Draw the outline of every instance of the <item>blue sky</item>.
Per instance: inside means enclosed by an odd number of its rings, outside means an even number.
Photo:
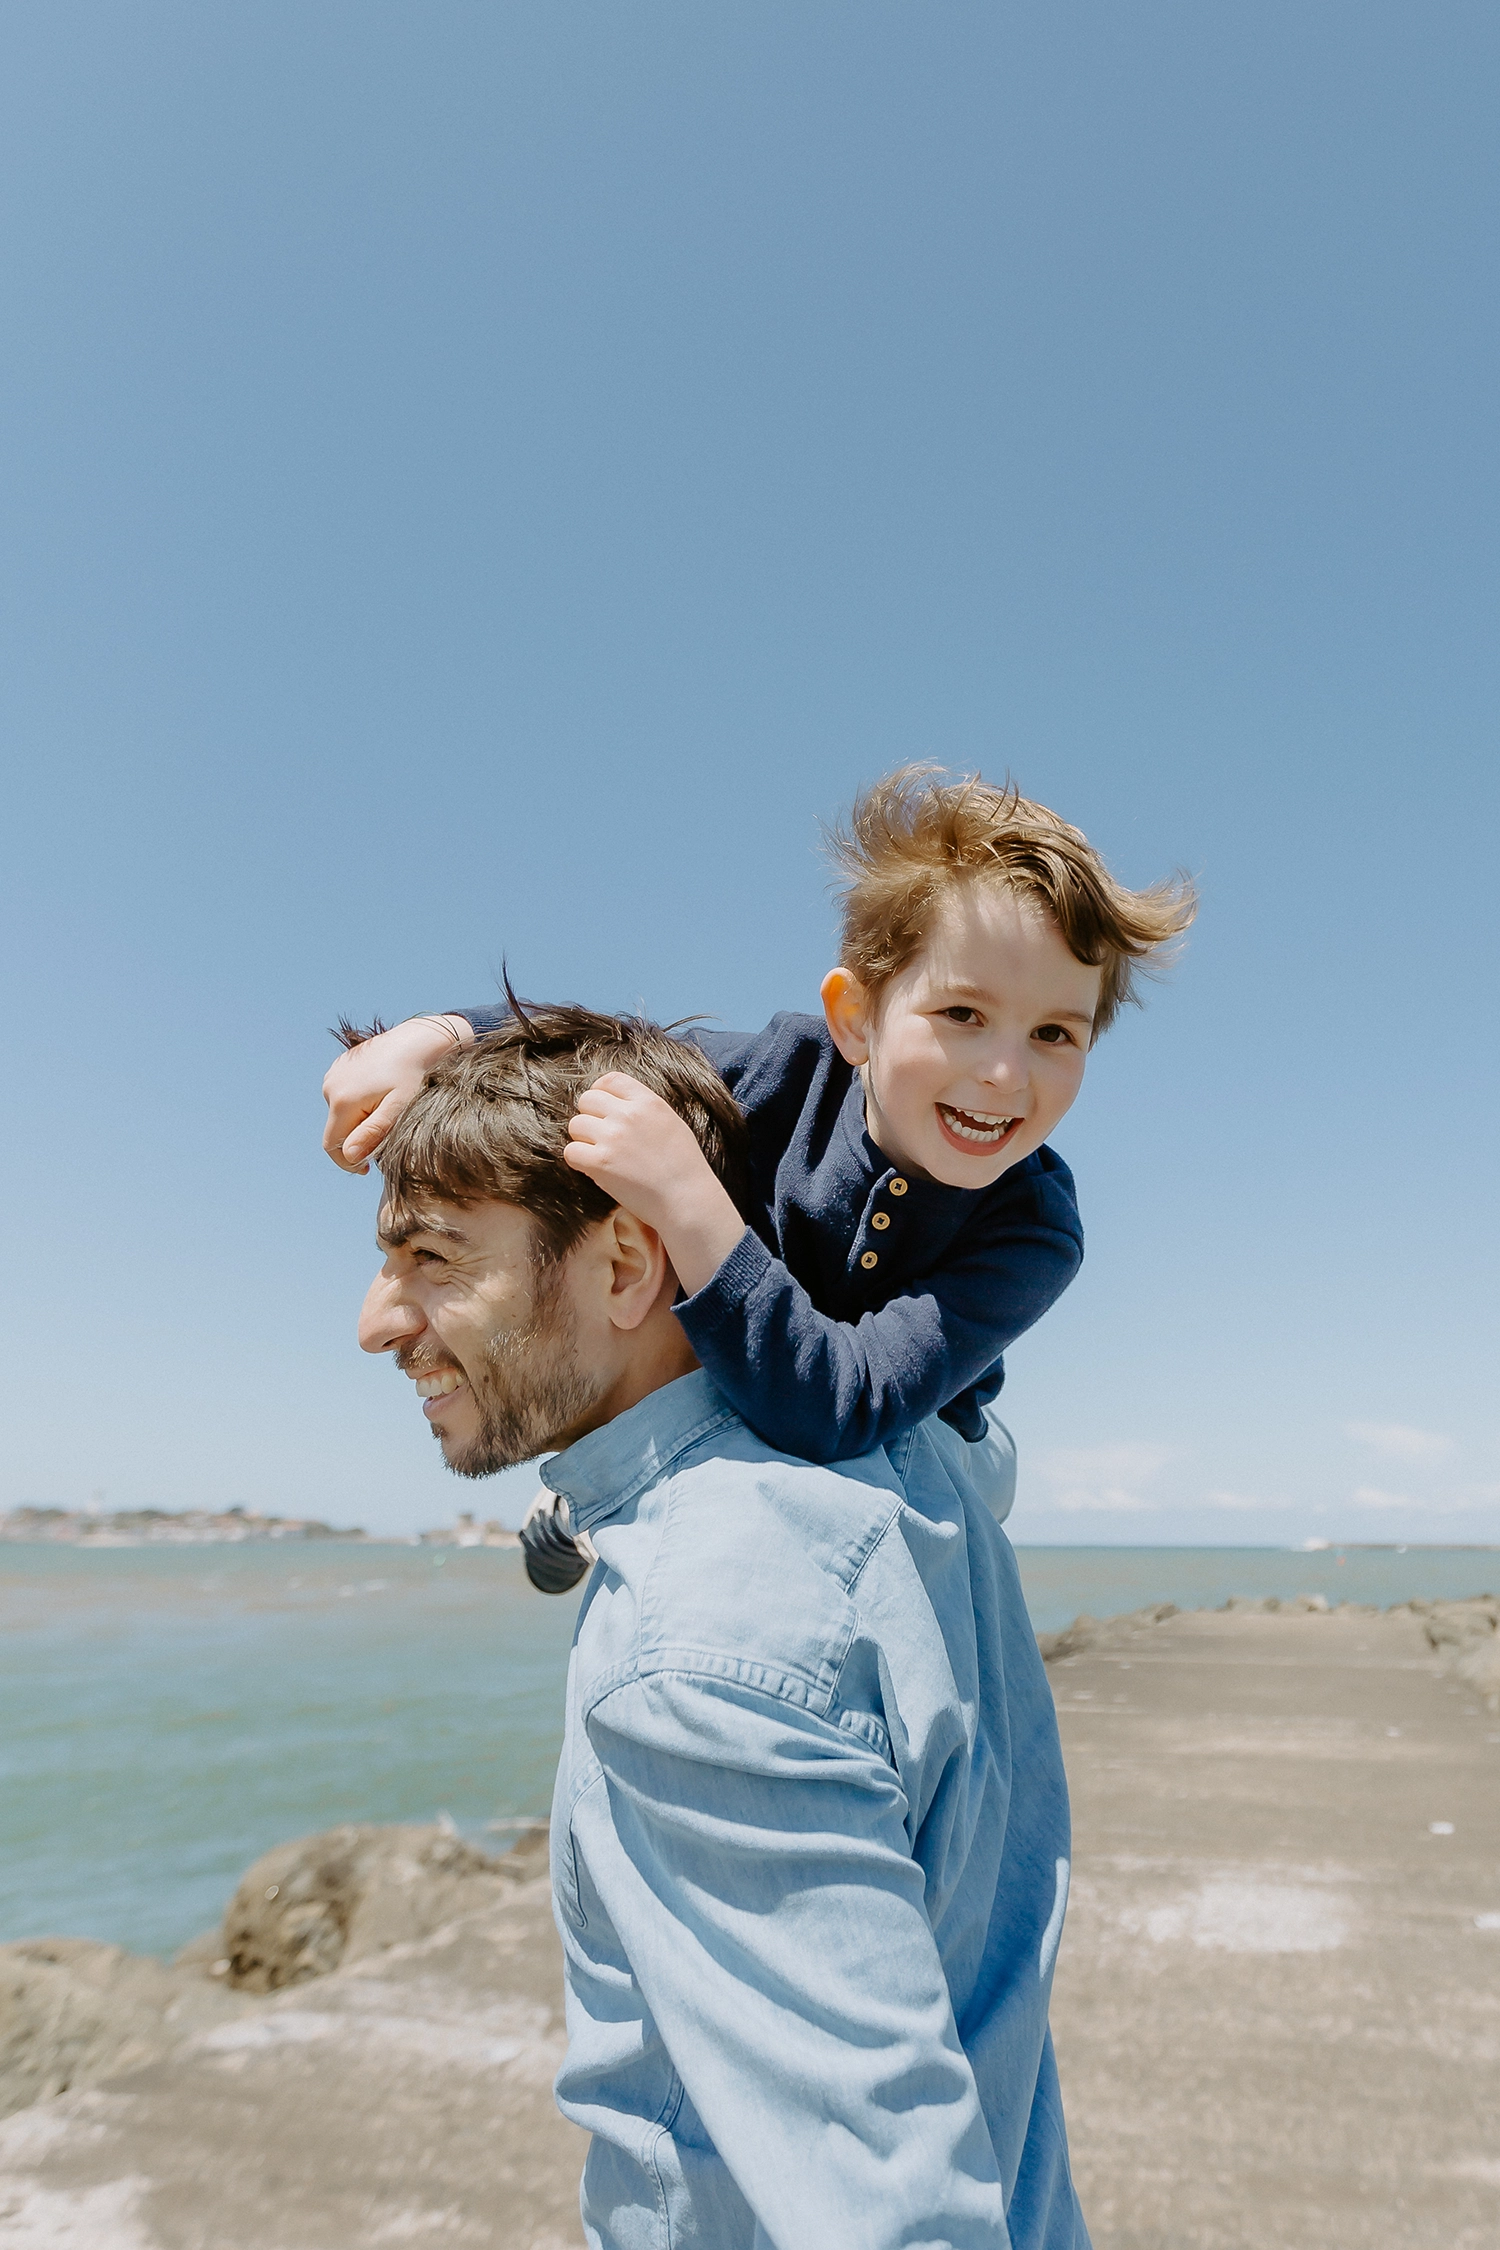
[[[373,1184],[339,1178],[317,1149],[329,1022],[490,997],[502,951],[525,990],[747,1024],[813,1000],[833,939],[816,829],[862,781],[912,756],[1017,779],[1085,828],[1129,881],[1192,868],[1205,909],[1180,971],[1105,1040],[1058,1142],[1077,1172],[1090,1249],[1082,1279],[1012,1357],[1008,1400],[1024,1463],[1014,1530],[1024,1540],[1500,1539],[1495,1306],[1496,68],[1500,20],[1486,7],[835,5],[133,5],[18,1],[0,33],[0,433],[9,1221],[3,1491],[9,1503],[252,1504],[397,1530],[517,1497],[447,1479],[400,1378],[354,1351],[353,1320],[372,1262]]]

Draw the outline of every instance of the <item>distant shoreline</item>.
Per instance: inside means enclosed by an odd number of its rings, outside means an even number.
[[[0,1513],[0,1545],[63,1546],[89,1550],[248,1544],[360,1544],[369,1546],[514,1549],[520,1544],[516,1530],[463,1513],[453,1524],[410,1532],[367,1532],[363,1527],[333,1526],[320,1519],[279,1516],[236,1507],[224,1511],[145,1509],[111,1512],[44,1507],[26,1507]],[[1500,1555],[1500,1542],[1315,1540],[1292,1543],[1215,1543],[1012,1540],[1021,1556],[1120,1555],[1247,1555],[1303,1558],[1311,1564],[1357,1555]]]
[[[108,1549],[282,1543],[516,1547],[519,1535],[494,1522],[476,1523],[472,1516],[461,1516],[456,1524],[407,1535],[370,1535],[361,1527],[334,1527],[321,1520],[266,1515],[236,1507],[225,1511],[145,1509],[113,1512],[27,1507],[0,1514],[0,1544]]]

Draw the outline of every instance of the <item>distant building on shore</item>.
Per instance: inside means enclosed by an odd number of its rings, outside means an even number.
[[[461,1512],[453,1525],[424,1530],[418,1536],[418,1544],[469,1547],[483,1546],[519,1547],[519,1533],[491,1520],[479,1523],[471,1512]]]

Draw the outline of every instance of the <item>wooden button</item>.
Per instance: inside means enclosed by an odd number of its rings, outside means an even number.
[[[908,1183],[902,1178],[894,1176],[888,1184],[888,1191],[893,1196],[904,1196],[908,1189]]]
[[[861,1255],[860,1265],[867,1270],[873,1269],[878,1263],[878,1254],[873,1251],[867,1251]]]
[[[874,1229],[881,1230],[889,1228],[891,1221],[890,1214],[883,1212],[877,1212],[872,1217],[871,1224]]]

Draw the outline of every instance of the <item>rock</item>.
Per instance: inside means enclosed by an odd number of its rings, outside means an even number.
[[[462,2250],[574,2250],[579,2243],[578,2186],[586,2138],[556,2111],[551,2085],[566,2045],[560,1955],[540,1834],[497,1862],[437,1828],[336,1830],[266,1855],[235,1894],[258,1977],[287,1973],[285,1990],[230,1990],[203,1941],[194,1941],[194,1967],[135,1961],[113,1948],[48,1941],[105,1989],[140,1993],[147,2036],[137,2047],[113,2046],[113,2068],[47,2077],[33,2036],[23,2108],[0,2124],[0,2246],[22,2250],[359,2250],[378,2244],[441,2242]],[[284,1880],[296,1893],[280,1933],[274,1912]],[[201,2013],[162,2024],[183,2001],[157,2003],[169,1990]],[[341,1965],[316,1974],[338,1939]],[[257,1888],[271,1921],[249,1915]]]
[[[157,1960],[133,1956],[118,1947],[82,1939],[41,1938],[0,1946],[0,2117],[74,2088],[89,2086],[155,2058],[192,2033],[239,2013],[244,2005],[194,1971],[167,1967]]]
[[[173,1967],[190,1968],[204,1974],[222,1975],[227,1973],[229,1963],[223,1955],[222,1928],[216,1928],[190,1941],[173,1956]]]
[[[1124,1640],[1178,1615],[1177,1605],[1165,1602],[1100,1621],[1085,1613],[1080,1615],[1066,1628],[1038,1635],[1038,1645],[1045,1663],[1068,1659],[1107,1641]]]
[[[1492,1639],[1500,1625],[1500,1600],[1488,1595],[1465,1600],[1434,1602],[1425,1606],[1424,1629],[1428,1641],[1434,1649],[1463,1648],[1472,1642]]]
[[[348,1826],[278,1847],[252,1866],[233,1896],[222,1929],[191,1941],[170,1965],[85,1939],[43,1938],[0,1946],[0,2117],[72,2089],[92,2086],[168,2053],[185,2039],[254,2008],[254,1997],[326,1975],[339,1966],[407,1945],[507,1897],[545,1871],[546,1832],[529,1835],[505,1858],[490,1858],[442,1827]]]
[[[1464,1600],[1411,1602],[1407,1607],[1420,1618],[1427,1643],[1437,1653],[1444,1666],[1484,1699],[1490,1710],[1500,1711],[1500,1597],[1485,1595]]]
[[[254,1864],[239,1884],[224,1919],[218,1957],[229,1962],[225,1980],[236,1991],[267,1993],[329,1973],[342,1964],[428,1935],[448,1922],[491,1904],[537,1872],[536,1859],[545,1857],[545,1831],[527,1836],[508,1856],[496,1859],[468,1845],[445,1827],[348,1825],[277,1847]]]
[[[1455,1666],[1458,1676],[1483,1697],[1490,1711],[1500,1711],[1500,1632],[1495,1632],[1485,1641],[1474,1641],[1468,1644],[1459,1656]]]
[[[1070,1626],[1037,1636],[1039,1648],[1045,1662],[1054,1662],[1078,1653],[1091,1646],[1099,1630],[1098,1621],[1084,1612],[1076,1617]]]

